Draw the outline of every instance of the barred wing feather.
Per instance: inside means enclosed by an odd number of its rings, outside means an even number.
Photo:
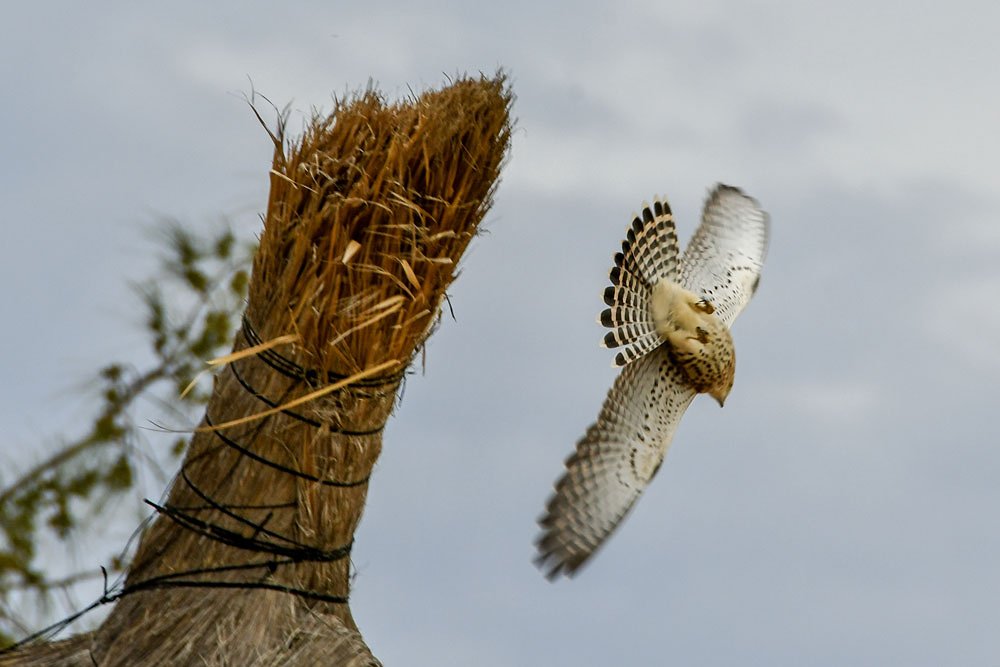
[[[696,393],[687,387],[665,348],[660,347],[623,369],[607,396],[597,420],[587,431],[566,463],[566,470],[557,483],[544,515],[539,521],[543,531],[537,543],[539,552],[536,562],[551,580],[561,574],[573,575],[610,536],[626,515],[659,469],[681,417]]]

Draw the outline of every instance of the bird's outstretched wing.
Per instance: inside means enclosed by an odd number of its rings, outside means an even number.
[[[701,223],[682,256],[680,278],[683,287],[713,303],[716,314],[727,326],[731,326],[736,317],[749,301],[756,289],[767,249],[769,233],[769,219],[756,200],[746,195],[738,188],[720,184],[713,189],[705,203]]]
[[[588,430],[566,462],[566,471],[556,484],[544,515],[539,521],[543,531],[537,542],[538,554],[536,562],[551,580],[561,574],[572,576],[608,538],[626,515],[659,469],[681,417],[696,393],[688,387],[666,348],[661,346],[623,369],[607,396],[597,420]]]

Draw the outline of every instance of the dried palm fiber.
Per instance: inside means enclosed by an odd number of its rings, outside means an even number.
[[[349,608],[350,546],[365,503],[369,476],[380,451],[383,426],[392,409],[401,377],[435,322],[458,261],[490,205],[510,136],[511,91],[503,74],[491,78],[466,78],[407,102],[388,104],[373,90],[339,103],[329,117],[313,117],[299,145],[289,147],[280,131],[276,137],[267,215],[253,270],[246,313],[233,352],[254,348],[219,373],[201,430],[197,432],[159,516],[141,540],[117,606],[84,648],[79,637],[64,642],[63,660],[98,665],[377,665],[358,633]],[[66,664],[46,659],[32,664]],[[294,342],[261,348],[291,338]]]

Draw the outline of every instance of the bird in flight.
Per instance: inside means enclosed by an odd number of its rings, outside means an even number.
[[[729,328],[756,291],[768,243],[769,219],[757,201],[737,188],[720,184],[711,191],[705,203],[700,226],[681,256],[672,213],[666,201],[656,200],[634,219],[610,272],[611,285],[604,292],[606,307],[598,321],[609,329],[602,344],[618,350],[613,364],[623,368],[609,392],[595,423],[590,426],[570,457],[541,518],[536,563],[549,579],[575,574],[616,529],[658,471],[684,412],[698,393],[707,393],[722,406],[734,385],[735,355]]]

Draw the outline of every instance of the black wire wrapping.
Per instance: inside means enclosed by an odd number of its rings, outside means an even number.
[[[292,594],[307,599],[335,604],[348,604],[349,596],[338,596],[287,586],[266,581],[220,581],[180,579],[180,577],[264,568],[267,572],[266,576],[275,571],[278,566],[292,564],[298,561],[290,559],[280,560],[273,559],[263,562],[195,569],[162,575],[124,586],[120,590],[114,591],[108,588],[106,568],[101,567],[105,580],[104,591],[101,597],[86,607],[0,651],[0,656],[11,653],[40,639],[50,638],[86,614],[101,606],[113,603],[130,594],[142,591],[172,588],[212,588],[270,590]],[[349,555],[350,546],[346,548]]]
[[[363,485],[369,481],[370,475],[358,480],[347,482],[321,478],[280,464],[255,453],[232,439],[222,434],[220,430],[212,431],[222,442],[253,460],[285,473],[289,474],[326,486],[349,488]],[[206,411],[205,421],[208,426],[214,426]]]
[[[324,423],[288,409],[282,409],[281,412],[302,422],[318,428],[325,426],[332,432],[338,433],[351,436],[365,436],[379,433],[384,429],[384,424],[376,428],[360,431],[345,429],[329,423]],[[269,399],[261,394],[249,384],[239,373],[236,367],[236,363],[233,362],[228,365],[234,376],[246,391],[270,408],[278,408],[279,404]]]
[[[320,379],[325,376],[326,383],[330,384],[347,379],[349,376],[329,371],[324,372],[316,369],[307,369],[303,367],[272,349],[267,349],[259,352],[256,356],[273,369],[288,378],[303,381],[310,386],[315,388],[320,386]],[[351,388],[359,387],[372,388],[389,386],[398,383],[405,377],[405,369],[393,374],[359,379],[351,384]],[[261,345],[262,341],[244,312],[242,320],[241,332],[251,347]]]
[[[158,512],[182,526],[206,537],[236,548],[257,552],[269,553],[285,556],[288,563],[311,562],[332,562],[349,556],[353,543],[328,551],[300,543],[288,538],[264,529],[262,524],[258,526],[259,530],[249,538],[236,532],[197,518],[190,514],[167,505],[161,506],[147,499],[146,502]],[[292,547],[283,547],[257,537],[257,533],[266,533],[292,543]]]
[[[228,506],[217,502],[191,480],[185,467],[193,460],[187,459],[178,476],[206,505],[195,507],[177,507],[145,500],[156,512],[188,530],[237,549],[272,555],[270,559],[257,562],[193,569],[156,576],[136,582],[108,587],[106,570],[102,567],[105,579],[103,595],[90,605],[0,651],[4,655],[44,638],[53,636],[90,611],[136,592],[172,588],[259,589],[285,592],[306,599],[336,604],[348,604],[349,595],[335,595],[274,583],[267,580],[280,567],[303,562],[331,562],[350,557],[354,541],[329,551],[305,544],[265,528],[275,509],[293,509],[296,502],[248,506]],[[327,487],[353,488],[369,483],[370,474],[359,480],[345,481],[321,478],[268,459],[213,428],[214,437],[250,460],[278,471]],[[255,357],[286,377],[315,387],[320,371],[303,368],[272,350],[264,350]],[[323,423],[290,410],[280,410],[283,414],[316,428],[327,428],[331,433],[349,436],[369,436],[379,434],[384,430],[384,424],[366,431],[354,431]],[[254,530],[249,536],[199,518],[193,513],[214,510]],[[192,578],[228,572],[262,570],[259,580],[235,581]],[[356,385],[367,387],[384,387],[405,379],[405,371],[393,375],[362,379],[343,389],[350,390]],[[264,396],[243,379],[234,363],[229,363],[230,368],[237,382],[252,396],[271,408],[281,405]],[[234,510],[240,509],[271,510],[261,522],[252,521]],[[251,346],[261,343],[244,315],[242,332]],[[325,378],[331,383],[343,380],[344,376],[329,372]],[[206,410],[204,421],[210,428],[214,425]]]

